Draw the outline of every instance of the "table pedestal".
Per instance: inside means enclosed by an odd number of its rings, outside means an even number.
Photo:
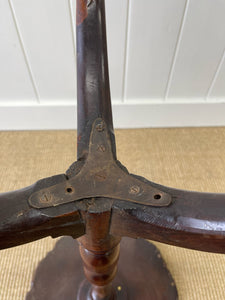
[[[121,251],[118,266],[118,271],[113,283],[115,294],[115,299],[143,300],[159,300],[163,299],[170,300],[178,298],[175,284],[171,275],[167,269],[165,263],[156,247],[152,244],[144,240],[140,239],[136,240],[128,238],[123,238],[121,244]],[[57,242],[55,247],[40,263],[34,275],[30,292],[27,295],[26,300],[93,300],[90,296],[90,285],[85,278],[82,265],[82,261],[80,257],[78,243],[70,237],[64,237]]]

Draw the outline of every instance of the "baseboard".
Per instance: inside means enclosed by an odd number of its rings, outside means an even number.
[[[115,128],[132,128],[155,127],[180,127],[213,126],[225,126],[225,103],[214,102],[186,103],[167,103],[163,102],[157,103],[141,103],[136,102],[132,103],[117,103],[113,104],[113,110],[114,124]],[[76,106],[70,103],[66,104],[57,104],[51,104],[45,105],[38,104],[30,105],[26,104],[20,105],[0,105],[0,130],[26,130],[69,129],[75,129],[77,121],[76,114]]]

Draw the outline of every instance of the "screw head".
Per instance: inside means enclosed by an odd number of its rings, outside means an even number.
[[[136,185],[132,185],[134,186],[131,186],[129,192],[130,194],[134,194],[134,195],[139,193],[140,191],[140,187]]]
[[[88,0],[87,7],[88,7],[92,4],[93,0]]]
[[[100,132],[104,131],[104,125],[103,121],[101,121],[96,125],[96,129],[99,133]]]
[[[107,151],[106,150],[106,147],[103,145],[99,145],[98,147],[98,151],[103,152]]]
[[[95,179],[96,180],[100,182],[102,182],[106,180],[107,178],[107,173],[105,171],[101,171],[99,172],[94,175]]]
[[[52,196],[50,194],[47,193],[43,194],[40,198],[40,202],[43,203],[47,203],[51,202]]]

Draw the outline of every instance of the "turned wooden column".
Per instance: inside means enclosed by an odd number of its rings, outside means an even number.
[[[110,300],[115,299],[115,294],[111,283],[116,275],[120,248],[120,239],[109,235],[109,229],[111,216],[111,212],[107,211],[99,214],[88,213],[83,216],[86,222],[86,235],[78,239],[80,246],[80,252],[83,262],[85,275],[90,284],[84,284],[79,293],[79,300],[89,299],[98,300]]]

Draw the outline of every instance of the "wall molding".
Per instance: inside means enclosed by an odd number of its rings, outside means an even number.
[[[117,102],[113,103],[114,128],[133,128],[156,127],[187,127],[210,126],[225,126],[225,101],[205,102],[207,101],[190,102],[190,99],[184,100],[176,103],[161,101],[149,102],[131,101],[123,103]],[[0,130],[48,130],[75,129],[77,120],[76,115],[76,105],[68,101],[64,103],[34,104],[23,103],[19,104],[13,103],[7,104],[6,102],[0,105]]]

